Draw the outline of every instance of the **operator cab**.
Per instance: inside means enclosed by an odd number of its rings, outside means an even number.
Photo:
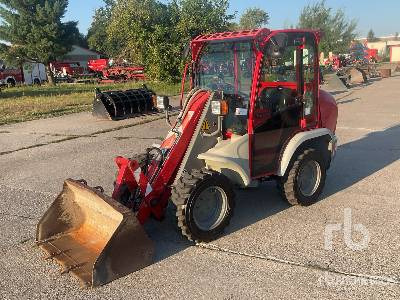
[[[315,125],[317,120],[316,99],[318,88],[313,82],[318,73],[317,69],[318,65],[318,54],[316,37],[314,32],[289,31],[265,32],[259,39],[247,38],[212,40],[203,42],[194,58],[192,78],[193,86],[199,88],[221,93],[223,100],[227,101],[229,110],[223,121],[223,136],[228,139],[232,134],[241,135],[249,133],[249,120],[254,119],[253,129],[265,125],[257,131],[264,131],[272,126],[286,128],[300,127],[301,123],[309,125]],[[248,116],[253,100],[254,104],[254,116]],[[262,59],[257,62],[257,57],[260,51],[262,52]],[[252,98],[252,89],[258,93]],[[257,68],[259,74],[254,74]]]
[[[250,171],[249,177],[253,179],[271,176],[277,173],[279,168],[281,155],[289,140],[298,133],[318,127],[318,112],[319,74],[318,49],[319,34],[313,31],[292,30],[272,31],[262,29],[254,33],[240,32],[238,36],[226,37],[223,33],[219,36],[205,36],[203,40],[196,39],[192,44],[192,75],[191,82],[193,87],[212,91],[216,93],[212,102],[225,102],[227,108],[221,116],[222,120],[221,133],[224,140],[242,137],[243,143],[247,140],[249,151],[239,157]]]

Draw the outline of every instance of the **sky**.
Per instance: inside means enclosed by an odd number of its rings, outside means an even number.
[[[394,0],[374,1],[366,0],[327,0],[328,6],[336,9],[340,8],[344,9],[347,16],[358,20],[358,37],[365,37],[371,28],[378,37],[393,35],[397,32],[400,32],[400,19],[399,15],[400,9],[400,0]],[[315,1],[311,0],[291,0],[279,1],[253,0],[249,1],[237,0],[230,0],[230,13],[237,12],[238,17],[247,7],[257,7],[263,9],[269,13],[270,17],[270,21],[267,27],[274,29],[282,28],[297,24],[298,18],[302,8],[306,5]],[[73,20],[79,22],[79,28],[82,33],[86,34],[91,22],[92,17],[95,9],[103,6],[103,0],[69,0],[69,5],[65,20]],[[166,0],[162,0],[162,2],[169,2]]]

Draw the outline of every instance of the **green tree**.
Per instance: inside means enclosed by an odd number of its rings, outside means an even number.
[[[325,0],[323,0],[312,4],[308,5],[303,8],[300,15],[298,27],[301,28],[313,29],[322,31],[323,35],[320,46],[320,51],[327,53],[331,51],[337,53],[347,52],[351,43],[356,37],[357,20],[348,20],[343,10],[341,9],[335,11],[331,8],[327,7]]]
[[[107,28],[111,18],[112,12],[115,2],[115,0],[105,0],[105,6],[95,10],[94,16],[93,16],[91,25],[88,31],[87,38],[88,46],[92,49],[101,53],[108,54],[112,51],[113,47],[108,43],[107,34]]]
[[[113,46],[109,54],[114,57],[119,57],[127,59],[134,63],[140,64],[144,66],[149,77],[156,80],[175,81],[180,78],[182,65],[182,53],[184,48],[192,38],[200,34],[228,30],[231,25],[230,21],[235,17],[227,13],[228,5],[228,0],[174,0],[166,5],[156,0],[117,0],[113,7],[109,24],[106,31],[107,35],[107,43]]]
[[[49,67],[50,62],[54,61],[68,52],[76,40],[77,28],[77,22],[61,22],[68,5],[68,0],[0,0],[0,17],[2,20],[0,27],[0,40],[5,42],[1,47],[3,54],[8,60],[12,59],[21,61],[28,60],[33,60],[42,63],[46,65],[49,83],[54,84],[53,76]]]
[[[248,8],[243,14],[240,19],[239,23],[239,27],[244,30],[246,30],[260,28],[268,24],[269,20],[269,14],[265,11],[261,9],[257,8]]]
[[[396,32],[395,35],[395,40],[399,40],[399,32]]]
[[[368,33],[367,38],[368,42],[375,42],[377,39],[373,30],[371,29]]]
[[[127,59],[133,63],[139,64],[145,66],[147,75],[154,79],[161,79],[170,80],[169,72],[165,72],[160,64],[166,64],[165,68],[170,68],[168,60],[162,58],[170,55],[172,49],[169,46],[173,45],[174,37],[168,34],[172,26],[170,23],[170,13],[167,5],[154,0],[121,0],[116,2],[115,6],[113,9],[109,25],[107,29],[107,40],[113,49],[108,53],[115,58],[122,58]]]
[[[228,0],[177,0],[172,3],[178,8],[178,24],[176,25],[176,29],[181,36],[188,41],[201,34],[217,32],[229,30],[232,25],[232,21],[236,15],[228,14],[229,2]]]

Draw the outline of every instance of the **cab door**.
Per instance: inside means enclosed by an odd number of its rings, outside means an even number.
[[[313,128],[317,125],[318,121],[318,104],[319,82],[319,70],[318,49],[316,40],[314,35],[310,33],[304,34],[304,45],[302,51],[303,62],[302,63],[302,68],[304,84],[303,104],[304,102],[303,111],[302,124],[301,124],[303,128]]]
[[[264,58],[262,66],[258,95],[254,103],[253,120],[252,154],[251,171],[253,178],[271,175],[276,173],[281,153],[284,147],[290,138],[307,127],[315,126],[317,119],[317,111],[316,103],[318,88],[314,83],[316,74],[315,69],[315,41],[312,34],[308,36],[304,33],[282,32],[275,35],[274,40],[269,42],[265,48]],[[298,43],[299,40],[304,41],[300,47]],[[311,47],[307,45],[311,37]],[[278,44],[280,53],[276,53]],[[304,86],[300,90],[299,86]],[[310,70],[310,64],[313,66]]]

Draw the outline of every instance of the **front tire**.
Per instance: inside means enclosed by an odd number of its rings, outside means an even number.
[[[202,171],[194,170],[190,173],[184,173],[173,190],[171,199],[177,208],[176,214],[179,226],[184,236],[193,241],[200,242],[209,242],[218,238],[229,224],[233,215],[234,205],[234,194],[231,183],[225,176],[217,172],[204,169]]]
[[[327,167],[325,161],[320,152],[314,149],[307,149],[302,153],[300,154],[291,166],[286,176],[280,179],[278,185],[282,195],[290,204],[306,206],[314,204],[318,199],[322,192],[325,184]]]

